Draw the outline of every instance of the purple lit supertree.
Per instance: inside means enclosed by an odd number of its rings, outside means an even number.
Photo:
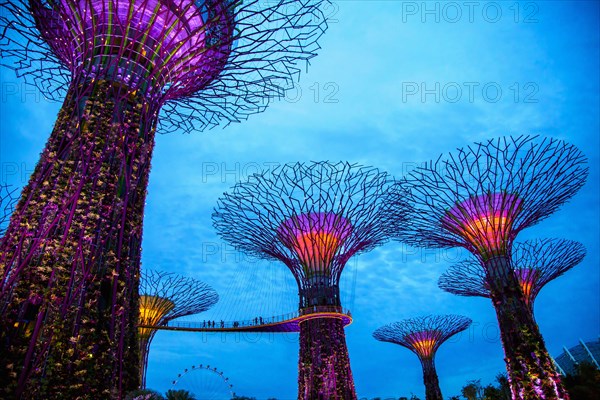
[[[207,310],[217,303],[219,296],[210,286],[198,280],[164,272],[150,271],[141,274],[139,298],[140,313],[138,333],[140,348],[140,364],[141,386],[145,388],[146,380],[146,374],[148,358],[151,342],[157,330],[147,326],[161,326],[176,318],[200,313]]]
[[[264,109],[272,98],[281,97],[300,73],[299,61],[307,61],[317,54],[317,41],[326,27],[321,0],[234,1],[230,0],[13,0],[0,2],[0,54],[3,64],[42,90],[46,97],[65,99],[48,142],[14,212],[0,248],[0,386],[10,398],[76,398],[82,391],[96,398],[116,398],[139,385],[137,333],[139,269],[144,205],[156,128],[164,131],[201,129],[240,120]]]
[[[532,225],[549,216],[578,191],[587,178],[586,157],[575,147],[559,140],[522,136],[517,138],[502,138],[491,140],[458,150],[458,152],[416,168],[399,183],[403,190],[408,190],[409,216],[408,223],[395,226],[397,238],[411,245],[427,247],[450,247],[461,246],[469,250],[483,266],[499,324],[513,399],[568,399],[553,364],[511,264],[511,252],[514,239],[521,230]],[[405,212],[403,203],[398,203],[399,212]]]
[[[473,321],[469,318],[457,315],[442,315],[438,316],[427,316],[408,319],[378,328],[372,335],[376,340],[398,344],[407,348],[416,354],[421,362],[423,373],[423,379],[426,390],[426,400],[443,400],[435,365],[435,355],[440,345],[454,335],[468,328]]]
[[[287,164],[267,173],[253,175],[247,182],[239,183],[220,199],[213,216],[214,224],[220,236],[240,250],[261,258],[278,260],[284,263],[295,276],[299,289],[299,312],[309,317],[300,324],[299,385],[298,399],[356,399],[355,392],[343,327],[339,283],[340,277],[347,262],[352,256],[370,250],[384,242],[388,237],[386,205],[382,202],[382,196],[392,183],[386,174],[375,169],[342,163],[319,162]]]
[[[560,276],[581,262],[585,256],[586,252],[585,247],[579,242],[561,239],[536,239],[514,244],[511,257],[513,268],[531,313],[533,313],[535,300],[540,291],[546,284]],[[490,285],[487,281],[486,273],[478,259],[468,259],[451,266],[440,278],[438,284],[441,289],[451,293],[463,296],[476,296],[490,298]]]

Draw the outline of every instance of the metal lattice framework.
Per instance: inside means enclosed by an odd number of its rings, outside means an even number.
[[[549,138],[538,140],[536,135],[493,139],[461,149],[445,158],[441,157],[409,172],[402,182],[403,189],[410,190],[414,209],[408,224],[396,227],[403,241],[412,245],[424,247],[464,247],[483,260],[499,254],[509,254],[513,240],[520,231],[537,223],[553,213],[582,187],[588,177],[587,160],[580,150],[566,142]]]
[[[28,83],[35,85],[49,99],[62,100],[74,77],[99,78],[107,76],[129,87],[131,92],[143,91],[162,107],[159,122],[161,132],[180,130],[188,132],[244,120],[251,114],[263,111],[273,98],[281,98],[299,76],[304,64],[316,55],[319,48],[317,41],[327,28],[324,13],[329,1],[313,0],[238,1],[234,0],[12,0],[0,2],[0,54],[2,65],[12,69]]]
[[[10,185],[0,184],[0,239],[4,234],[5,230],[11,215],[14,210],[15,205],[16,201],[15,193],[16,189],[12,189]]]
[[[386,228],[390,223],[384,210],[386,206],[381,197],[391,185],[390,177],[377,169],[344,163],[313,162],[306,164],[302,163],[286,164],[265,175],[254,175],[245,182],[239,183],[221,198],[213,216],[214,224],[220,236],[240,250],[259,258],[282,261],[296,277],[301,288],[307,287],[311,276],[317,274],[328,275],[328,284],[336,286],[347,261],[354,255],[371,250],[388,240],[389,233]]]
[[[436,352],[441,345],[452,336],[467,329],[473,321],[469,318],[457,315],[448,315],[430,316],[432,315],[408,319],[378,328],[372,335],[375,339],[400,345],[406,347],[417,355],[422,365],[424,382],[426,389],[426,400],[443,400],[434,361]]]
[[[317,40],[326,29],[322,0],[293,1],[171,0],[0,0],[0,54],[3,65],[38,87],[48,98],[65,98],[52,133],[15,210],[0,246],[0,392],[6,397],[45,398],[75,398],[84,392],[95,398],[116,398],[139,386],[137,324],[139,305],[138,291],[144,206],[157,125],[164,131],[201,129],[240,120],[264,109],[272,98],[280,97],[294,82],[303,64],[317,54]]]
[[[339,293],[339,280],[344,267],[352,256],[372,249],[388,240],[390,219],[383,195],[392,183],[388,175],[376,169],[343,163],[314,162],[286,164],[266,174],[257,174],[236,185],[219,200],[213,218],[215,227],[219,235],[238,249],[261,258],[282,261],[296,277],[300,292],[300,313],[319,313],[325,309],[342,314]],[[333,319],[331,315],[302,322],[300,329],[299,399],[338,398],[351,399],[356,397],[343,330],[342,315]]]
[[[537,295],[546,284],[562,275],[582,261],[586,254],[585,247],[580,242],[562,239],[538,239],[515,243],[512,253],[512,266],[523,291],[526,301],[532,312]],[[451,266],[440,278],[438,284],[441,289],[457,295],[468,296],[490,297],[490,286],[486,279],[485,270],[477,259],[468,259]]]
[[[548,138],[539,139],[533,135],[493,139],[461,149],[445,158],[441,157],[411,171],[399,184],[403,190],[407,190],[410,206],[408,223],[395,226],[397,238],[411,245],[430,247],[465,247],[480,261],[484,269],[498,319],[513,399],[549,398],[556,399],[568,399],[568,395],[561,384],[519,283],[511,265],[511,253],[513,241],[519,232],[547,217],[573,196],[584,184],[588,175],[585,156],[574,146],[562,141]],[[406,212],[405,206],[401,202],[395,207],[400,212]]]
[[[140,325],[151,325],[158,326],[165,325],[171,320],[185,316],[196,314],[206,311],[218,302],[219,296],[209,285],[192,278],[180,276],[172,273],[153,271],[142,273],[140,284]],[[141,362],[140,369],[142,387],[145,387],[145,380],[150,344],[157,330],[150,328],[139,328],[138,333],[140,341]]]

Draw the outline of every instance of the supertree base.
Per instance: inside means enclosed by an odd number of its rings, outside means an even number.
[[[73,399],[84,393],[91,398],[120,398],[123,393],[139,385],[137,332],[139,271],[143,212],[154,138],[155,114],[150,105],[123,86],[105,81],[96,80],[72,83],[49,141],[23,193],[0,247],[0,273],[1,279],[0,316],[0,386],[10,398]]]
[[[300,328],[299,382],[298,400],[331,400],[335,399],[346,400],[356,400],[356,396],[345,337],[342,319],[332,318],[316,318],[307,320],[301,323]]]
[[[438,377],[433,359],[423,359],[421,361],[423,372],[423,379],[426,391],[426,400],[443,400]]]
[[[561,383],[560,378],[553,365],[551,357],[548,353],[542,336],[526,301],[516,276],[512,270],[509,258],[504,256],[500,256],[486,261],[485,266],[486,272],[490,286],[490,292],[500,328],[502,342],[504,349],[508,375],[513,399],[525,400],[540,399],[556,399],[565,400],[570,398]]]

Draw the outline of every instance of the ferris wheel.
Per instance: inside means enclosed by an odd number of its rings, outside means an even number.
[[[177,378],[172,381],[172,390],[187,390],[194,396],[196,400],[229,400],[234,398],[235,394],[233,390],[233,386],[225,375],[215,367],[209,365],[201,364],[199,365],[193,365],[177,375]]]

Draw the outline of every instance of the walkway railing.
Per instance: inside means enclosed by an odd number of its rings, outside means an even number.
[[[314,306],[301,309],[295,312],[289,313],[268,318],[258,317],[249,320],[231,321],[215,320],[189,321],[173,320],[164,325],[157,326],[147,325],[139,325],[138,328],[164,329],[173,328],[205,330],[232,330],[254,328],[258,328],[266,326],[282,324],[286,323],[307,315],[322,313],[342,314],[351,318],[351,314],[349,310],[344,310],[340,307],[332,306]]]

